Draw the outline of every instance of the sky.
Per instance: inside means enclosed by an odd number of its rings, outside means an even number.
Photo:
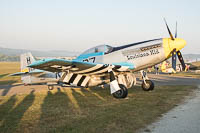
[[[107,44],[113,46],[118,46],[151,39],[170,37],[169,36],[163,18],[166,18],[168,24],[173,34],[174,34],[176,20],[178,23],[178,37],[186,40],[187,44],[182,51],[184,54],[193,53],[200,53],[200,45],[199,41],[200,37],[200,0],[0,0],[0,47],[25,49],[40,50],[63,50],[80,52],[92,47],[103,44]]]

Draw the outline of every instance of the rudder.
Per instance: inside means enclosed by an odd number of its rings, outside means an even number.
[[[28,67],[27,66],[31,64],[35,61],[35,59],[30,52],[22,54],[20,56],[21,72],[29,72],[33,71],[33,69]]]

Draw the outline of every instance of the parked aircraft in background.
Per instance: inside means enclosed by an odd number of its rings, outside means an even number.
[[[171,67],[170,67],[168,62],[164,61],[163,62],[161,65],[161,71],[164,73],[170,73],[168,74],[176,73],[176,71]]]
[[[31,63],[28,67],[47,71],[52,72],[63,72],[59,80],[59,81],[66,84],[80,86],[84,87],[95,86],[105,84],[110,84],[110,90],[112,95],[116,98],[123,98],[127,97],[128,93],[128,88],[132,86],[135,78],[133,73],[155,65],[164,61],[172,56],[173,62],[176,61],[176,54],[177,54],[182,64],[183,68],[185,68],[185,66],[180,50],[186,45],[186,41],[177,37],[177,29],[174,38],[165,20],[166,26],[169,32],[170,38],[163,38],[148,40],[140,42],[124,45],[118,47],[114,47],[107,45],[102,45],[91,48],[87,50],[80,55],[74,60],[56,59],[44,59]],[[143,78],[142,88],[147,91],[154,89],[154,83],[150,80],[149,80],[144,71],[141,71]]]
[[[53,85],[57,85],[58,84],[59,76],[60,76],[59,73],[55,73],[42,70],[26,67],[31,64],[36,61],[35,60],[31,53],[25,53],[21,55],[20,54],[20,58],[21,72],[19,72],[11,74],[11,76],[21,76],[22,83],[24,83],[24,85],[41,84],[47,84],[49,89],[53,89]]]
[[[192,62],[194,63],[187,63],[188,67],[189,65],[189,70],[200,70],[200,67],[197,63],[196,65],[197,61],[196,63]],[[199,64],[200,64],[200,63],[199,62]]]
[[[176,70],[173,70],[175,69],[171,67],[170,63],[166,62],[168,61],[163,61],[161,67],[161,71],[164,73],[173,74],[171,73],[181,72],[185,72],[189,70],[195,70],[193,69],[198,67],[196,67],[190,63],[186,63],[185,65],[185,69],[184,70],[181,64],[177,64],[176,66]]]

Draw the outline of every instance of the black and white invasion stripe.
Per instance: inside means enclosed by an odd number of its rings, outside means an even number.
[[[91,75],[103,73],[107,72],[111,67],[112,69],[112,66],[103,64],[97,64],[97,65],[88,69],[86,69],[81,71],[73,72],[76,74],[86,74]]]
[[[113,69],[114,71],[123,72],[121,71],[126,71],[130,68],[127,66],[126,66],[115,65]]]
[[[69,73],[64,77],[63,82],[65,82],[69,84],[78,85],[76,86],[81,86],[85,87],[87,84],[90,78],[89,76],[86,76],[78,74]]]

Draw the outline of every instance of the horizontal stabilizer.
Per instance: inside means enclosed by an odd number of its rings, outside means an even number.
[[[29,74],[36,74],[44,72],[43,70],[33,70],[35,71],[27,72],[19,72],[8,75],[10,76],[21,76]]]

